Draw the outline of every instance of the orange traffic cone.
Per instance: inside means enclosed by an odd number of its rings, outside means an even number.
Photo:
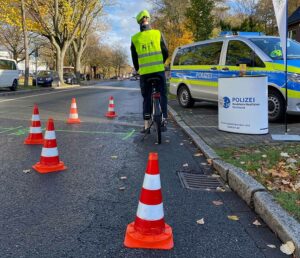
[[[45,131],[44,145],[42,149],[40,160],[40,162],[37,162],[33,167],[34,169],[40,173],[46,173],[59,171],[64,170],[67,168],[62,161],[60,161],[58,153],[56,138],[53,119],[51,117],[48,121],[47,126],[46,133]]]
[[[109,100],[108,112],[106,113],[106,117],[111,118],[117,117],[117,115],[115,111],[114,110],[115,105],[114,104],[114,98],[111,96]]]
[[[72,99],[70,110],[69,119],[67,121],[68,124],[72,124],[79,123],[81,122],[78,116],[78,114],[76,100],[77,99],[73,98]]]
[[[164,217],[163,204],[162,199],[160,178],[158,162],[158,153],[150,153],[149,156],[148,163],[141,193],[135,221],[129,224],[127,227],[124,243],[125,246],[131,248],[160,249],[170,249],[174,247],[172,228],[164,222]]]
[[[24,144],[43,144],[44,141],[42,132],[40,119],[39,114],[38,106],[35,103],[33,110],[33,112],[31,122],[30,131],[28,137],[25,139]]]

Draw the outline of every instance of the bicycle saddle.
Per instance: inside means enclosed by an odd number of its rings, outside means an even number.
[[[152,85],[159,85],[160,81],[161,83],[161,78],[159,77],[152,77],[154,78],[149,78],[145,81],[148,83]]]

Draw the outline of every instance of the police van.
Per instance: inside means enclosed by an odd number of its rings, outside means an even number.
[[[0,87],[8,87],[13,91],[15,91],[16,90],[18,86],[19,72],[16,62],[13,60],[12,59],[0,58]]]
[[[172,58],[170,76],[170,92],[177,96],[179,104],[184,107],[192,107],[196,101],[204,100],[218,102],[218,77],[230,77],[238,76],[240,72],[239,64],[247,64],[247,75],[268,75],[268,107],[269,121],[274,122],[282,119],[285,112],[285,68],[280,39],[279,37],[270,36],[266,36],[259,33],[241,32],[236,35],[230,34],[214,39],[195,43],[179,47],[175,51]],[[288,102],[287,113],[300,114],[300,44],[292,40],[288,40],[287,52],[288,54]]]

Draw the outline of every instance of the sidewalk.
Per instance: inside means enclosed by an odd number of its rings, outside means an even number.
[[[223,161],[214,151],[219,148],[230,147],[247,147],[250,145],[264,145],[281,144],[272,140],[271,134],[284,134],[286,127],[282,124],[269,124],[269,134],[263,135],[248,135],[229,133],[218,130],[218,108],[217,104],[201,102],[195,104],[195,107],[188,109],[183,108],[178,104],[176,100],[169,100],[169,112],[178,125],[186,132],[196,145],[204,154],[207,159],[209,159],[224,181],[258,214],[283,242],[292,241],[296,248],[296,257],[300,257],[300,224],[278,205],[271,194],[266,189],[266,188],[250,176],[243,170]],[[288,116],[288,130],[290,134],[300,135],[300,116]]]
[[[269,134],[265,135],[248,135],[229,133],[218,130],[218,109],[217,104],[205,102],[196,103],[193,108],[185,109],[180,106],[175,100],[170,100],[169,104],[182,118],[186,124],[196,132],[210,147],[215,148],[232,147],[241,146],[239,147],[247,146],[250,144],[271,144],[276,143],[271,139],[271,134],[284,134],[285,130],[285,126],[283,124],[269,123]],[[289,133],[299,135],[300,133],[300,116],[290,116],[288,125]]]

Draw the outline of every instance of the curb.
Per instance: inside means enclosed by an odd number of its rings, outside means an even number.
[[[211,159],[214,168],[220,175],[223,180],[258,214],[259,214],[264,221],[284,243],[291,240],[295,245],[296,249],[295,253],[295,257],[300,258],[300,224],[276,203],[273,197],[266,191],[265,187],[250,176],[243,170],[223,161],[214,151],[214,150],[203,141],[200,136],[195,133],[182,119],[173,108],[168,105],[168,110],[174,120],[185,132],[193,141],[196,145],[203,153],[207,159]]]
[[[42,88],[26,90],[20,90],[8,92],[5,92],[1,93],[0,91],[0,97],[3,96],[9,96],[20,95],[29,93],[38,92],[44,92],[56,90],[61,90],[66,89],[77,88],[81,86],[79,85],[73,85],[71,86],[64,86],[52,88],[51,87],[47,88]]]

